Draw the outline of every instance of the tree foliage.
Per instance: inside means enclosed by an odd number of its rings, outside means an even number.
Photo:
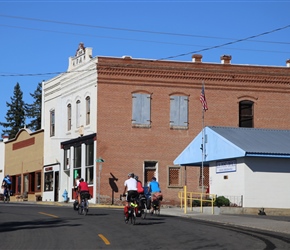
[[[30,130],[35,131],[41,129],[41,117],[42,97],[42,82],[38,83],[36,90],[35,89],[34,93],[30,93],[31,97],[33,97],[34,101],[32,104],[25,104],[25,109],[26,117],[31,119],[29,124],[27,124],[27,126]]]
[[[6,122],[0,122],[0,124],[4,129],[2,130],[3,134],[8,135],[10,139],[15,138],[15,137],[20,129],[22,129],[25,125],[25,104],[23,100],[23,93],[21,90],[19,83],[16,83],[15,87],[14,88],[13,97],[10,98],[12,102],[6,102],[7,110],[6,117],[5,115]]]

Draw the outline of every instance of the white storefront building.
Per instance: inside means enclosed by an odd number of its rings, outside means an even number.
[[[73,193],[74,179],[78,174],[88,182],[91,194],[95,197],[97,184],[95,179],[96,149],[96,105],[97,83],[96,62],[97,58],[92,58],[92,48],[85,48],[81,42],[75,56],[69,58],[69,64],[67,72],[61,74],[47,81],[43,82],[42,88],[43,92],[42,109],[42,127],[44,130],[44,176],[43,201],[63,201],[63,195],[66,190],[70,201],[73,199]],[[94,198],[91,202],[95,202]]]

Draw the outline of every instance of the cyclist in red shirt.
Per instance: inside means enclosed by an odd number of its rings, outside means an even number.
[[[78,188],[79,193],[78,200],[80,205],[81,203],[81,197],[83,193],[89,193],[89,188],[87,182],[86,183],[82,177],[80,180],[80,182]]]

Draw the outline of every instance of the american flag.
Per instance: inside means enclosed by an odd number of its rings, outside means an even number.
[[[208,110],[207,101],[206,100],[205,93],[204,84],[203,84],[200,96],[200,100],[202,104],[202,106],[204,111]]]

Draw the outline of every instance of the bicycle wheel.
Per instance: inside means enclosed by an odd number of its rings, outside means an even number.
[[[84,215],[86,216],[88,212],[88,203],[87,199],[85,199],[84,204]]]
[[[135,208],[132,214],[131,221],[131,222],[134,226],[136,222],[136,217]]]
[[[81,202],[81,204],[80,204],[78,209],[78,213],[80,216],[83,212],[83,202]]]
[[[144,218],[145,220],[147,213],[147,206],[145,202],[144,205],[144,209],[142,209],[141,213],[143,214],[141,215],[143,220]]]

